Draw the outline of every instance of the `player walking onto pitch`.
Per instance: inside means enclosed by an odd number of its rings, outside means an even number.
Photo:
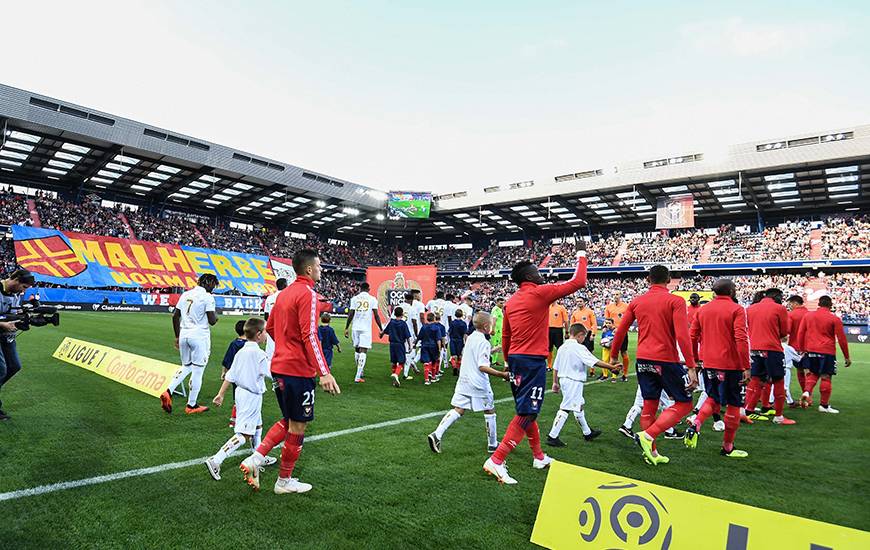
[[[819,308],[815,311],[805,314],[798,332],[798,343],[795,347],[806,351],[806,364],[808,371],[800,405],[806,409],[812,401],[812,393],[817,382],[821,379],[820,389],[821,397],[818,411],[826,413],[840,413],[829,404],[832,390],[832,376],[836,374],[836,349],[835,342],[838,343],[844,357],[844,365],[847,369],[851,364],[848,345],[842,322],[839,317],[831,313],[832,301],[831,296],[822,296],[818,302]]]
[[[746,315],[745,310],[732,299],[736,296],[736,287],[731,279],[719,279],[711,285],[715,298],[696,313],[690,332],[695,357],[704,357],[703,372],[708,399],[704,403],[684,435],[684,443],[688,449],[696,449],[702,425],[708,417],[726,407],[724,419],[725,427],[721,455],[733,458],[745,458],[749,453],[734,448],[734,438],[740,424],[740,410],[742,403],[740,386],[749,380],[750,357]]]
[[[214,456],[208,458],[205,463],[210,475],[216,480],[220,480],[220,468],[223,461],[247,441],[251,441],[254,450],[259,446],[262,430],[262,396],[266,389],[264,381],[265,376],[271,378],[268,359],[264,351],[260,349],[259,344],[265,341],[265,321],[258,318],[251,318],[244,322],[244,332],[245,342],[243,346],[235,355],[213,403],[219,407],[223,404],[225,393],[231,384],[235,387],[234,396],[236,415],[234,434],[220,449]],[[275,463],[274,457],[270,463]]]
[[[490,385],[489,376],[508,379],[509,375],[506,371],[499,371],[491,367],[491,359],[492,347],[486,337],[491,331],[491,319],[488,313],[479,312],[474,315],[473,322],[475,330],[466,340],[461,362],[459,376],[451,403],[452,409],[442,418],[435,431],[428,435],[428,440],[431,450],[436,453],[441,453],[441,441],[446,430],[469,409],[476,413],[483,410],[488,439],[488,450],[493,453],[498,447],[496,417],[493,392]]]
[[[175,347],[180,351],[182,368],[171,381],[169,387],[160,397],[162,409],[168,413],[172,412],[172,394],[189,374],[190,380],[187,404],[185,411],[188,415],[208,411],[208,407],[198,405],[196,401],[201,388],[204,370],[208,363],[210,352],[210,327],[218,322],[215,310],[215,300],[211,294],[218,285],[218,278],[212,274],[203,274],[199,279],[196,287],[183,293],[179,298],[173,314],[172,321],[175,338]]]
[[[496,300],[495,304],[490,313],[492,325],[490,342],[494,350],[500,349],[502,341],[503,310],[505,302],[504,297],[498,296]],[[493,351],[493,365],[501,365],[501,352]]]
[[[364,281],[360,286],[360,293],[353,297],[350,302],[349,314],[346,323],[344,335],[348,339],[348,333],[351,328],[352,341],[355,351],[355,363],[357,367],[354,383],[365,383],[364,372],[368,351],[372,346],[372,317],[374,319],[379,331],[383,331],[383,326],[378,311],[378,300],[369,293],[370,285]]]
[[[312,486],[291,476],[302,449],[307,424],[314,419],[316,378],[319,374],[321,388],[329,394],[340,394],[340,389],[326,363],[317,334],[317,295],[313,287],[321,278],[320,258],[315,250],[303,249],[294,255],[292,264],[297,276],[296,280],[281,292],[269,317],[266,328],[275,341],[275,353],[271,362],[271,371],[278,403],[283,417],[272,426],[255,452],[241,463],[240,467],[247,483],[258,491],[260,486],[259,472],[267,454],[283,440],[278,479],[274,488],[276,494],[308,492]]]
[[[697,386],[697,375],[689,335],[685,300],[668,292],[667,285],[670,281],[670,272],[665,266],[657,265],[651,268],[647,277],[651,287],[647,292],[631,301],[616,331],[611,349],[619,349],[634,321],[638,321],[638,341],[636,365],[637,378],[644,401],[641,416],[641,432],[635,434],[635,441],[641,448],[644,458],[649,464],[656,465],[669,462],[668,458],[656,452],[655,437],[675,425],[692,410],[692,398],[689,392]],[[676,402],[656,417],[662,390]],[[684,378],[685,372],[677,348],[678,344],[688,368],[688,386]]]
[[[508,454],[527,436],[534,457],[532,466],[537,469],[547,468],[552,461],[541,449],[539,428],[536,420],[543,402],[546,382],[548,346],[547,320],[549,304],[572,293],[585,285],[587,263],[584,239],[578,239],[577,266],[570,281],[546,285],[536,265],[529,261],[521,261],[514,266],[510,278],[520,287],[506,304],[503,326],[502,343],[503,352],[507,360],[516,412],[498,448],[484,464],[483,469],[503,483],[512,484],[518,483],[508,473],[505,461]]]
[[[590,429],[585,416],[583,390],[587,377],[587,369],[596,366],[604,370],[619,370],[619,368],[597,359],[583,344],[589,331],[580,323],[569,326],[569,337],[559,348],[553,363],[554,378],[553,393],[562,393],[563,398],[547,438],[547,445],[564,448],[565,444],[559,437],[561,431],[571,411],[580,426],[585,440],[590,441],[601,435],[602,431]]]

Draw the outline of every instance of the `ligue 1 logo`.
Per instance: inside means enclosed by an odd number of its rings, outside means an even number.
[[[407,291],[412,290],[421,290],[421,285],[416,281],[406,279],[403,272],[397,271],[394,276],[393,280],[388,280],[381,283],[378,288],[376,296],[380,305],[381,313],[388,318],[395,307],[400,305],[405,302],[404,296]]]
[[[590,496],[583,501],[578,514],[579,535],[585,543],[594,543],[597,548],[618,548],[624,545],[661,550],[668,550],[671,544],[673,532],[670,523],[667,509],[662,501],[651,491],[641,489],[634,483],[615,482],[598,486],[599,493]]]

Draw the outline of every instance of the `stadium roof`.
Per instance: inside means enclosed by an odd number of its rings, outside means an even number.
[[[385,235],[426,242],[451,242],[512,234],[569,233],[615,229],[637,231],[653,229],[657,198],[692,194],[699,225],[754,219],[756,212],[772,217],[870,209],[870,125],[757,141],[731,147],[721,155],[703,151],[690,151],[664,157],[623,163],[613,167],[588,167],[569,174],[437,196],[430,220],[384,220],[384,193],[346,180],[19,89],[0,84],[0,182],[83,195],[96,194],[109,200],[223,218],[242,223],[272,225],[299,232],[313,232],[339,238],[348,236],[376,238]]]

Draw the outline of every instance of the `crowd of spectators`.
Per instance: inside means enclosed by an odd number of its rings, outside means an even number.
[[[14,192],[11,187],[5,188],[0,187],[0,224],[6,225],[27,223],[29,226],[30,218],[25,197]]]
[[[870,216],[865,215],[846,218],[838,217],[828,217],[822,229],[822,258],[865,258],[870,256]]]
[[[621,259],[620,264],[675,263],[694,263],[700,258],[704,246],[707,240],[707,235],[701,229],[693,229],[689,230],[673,230],[669,233],[665,232],[645,234],[629,239],[627,248]]]
[[[193,224],[188,219],[181,215],[168,213],[158,216],[153,216],[141,210],[135,211],[126,211],[125,215],[137,239],[141,240],[200,247],[206,244],[199,235]]]
[[[775,261],[787,261],[809,259],[811,254],[810,237],[811,226],[806,220],[797,222],[788,222],[775,226],[766,228],[760,232],[742,232],[729,225],[722,226],[716,234],[709,261],[713,263]]]
[[[118,207],[110,208],[103,207],[97,202],[86,200],[79,202],[67,201],[59,197],[46,197],[35,198],[37,209],[42,227],[49,227],[71,232],[97,234],[114,237],[130,238],[129,231],[118,215],[121,211]]]

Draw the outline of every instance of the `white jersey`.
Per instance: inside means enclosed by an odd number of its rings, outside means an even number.
[[[451,320],[455,317],[455,313],[458,307],[455,303],[448,301],[444,301],[444,307],[441,322],[445,327],[449,334],[449,325]]]
[[[565,378],[577,381],[584,382],[587,380],[587,369],[595,365],[599,361],[586,347],[573,338],[569,338],[559,348],[553,363],[553,370],[557,372],[560,379]]]
[[[426,305],[426,310],[436,315],[444,316],[445,300],[436,298],[429,301]]]
[[[176,307],[181,316],[179,337],[190,338],[209,338],[210,336],[207,312],[215,312],[215,301],[213,296],[199,285],[192,289],[184,292],[180,297]]]
[[[418,320],[418,326],[421,322],[420,319],[420,315],[422,312],[425,320],[426,306],[422,302],[418,300],[414,300],[412,310],[416,319]]]
[[[491,347],[490,343],[482,332],[476,330],[466,339],[461,361],[459,377],[456,386],[455,393],[468,396],[484,397],[492,394],[489,377],[486,373],[480,371],[478,367],[490,365]]]
[[[280,291],[276,291],[268,296],[264,301],[263,310],[264,314],[270,314],[277,300]]]
[[[412,337],[412,341],[416,339],[417,332],[415,331],[414,324],[414,319],[416,319],[417,329],[419,330],[420,326],[420,322],[419,317],[414,314],[414,304],[403,303],[401,306],[404,312],[404,320]]]
[[[378,309],[378,303],[375,297],[365,292],[361,293],[353,297],[350,302],[350,309],[354,311],[354,316],[352,322],[352,331],[372,332],[372,326],[373,312]]]
[[[783,343],[784,357],[784,365],[787,371],[793,366],[797,366],[801,359],[801,355],[797,353],[794,347],[788,344]]]
[[[463,319],[467,325],[471,326],[473,322],[472,315],[473,317],[473,310],[471,306],[465,303],[461,303],[463,304],[458,305],[457,309],[461,309],[463,312]]]
[[[264,378],[268,376],[271,380],[269,361],[265,353],[256,342],[247,341],[244,345],[236,354],[230,368],[225,377],[226,380],[251,393],[258,394],[263,394],[266,390]]]

